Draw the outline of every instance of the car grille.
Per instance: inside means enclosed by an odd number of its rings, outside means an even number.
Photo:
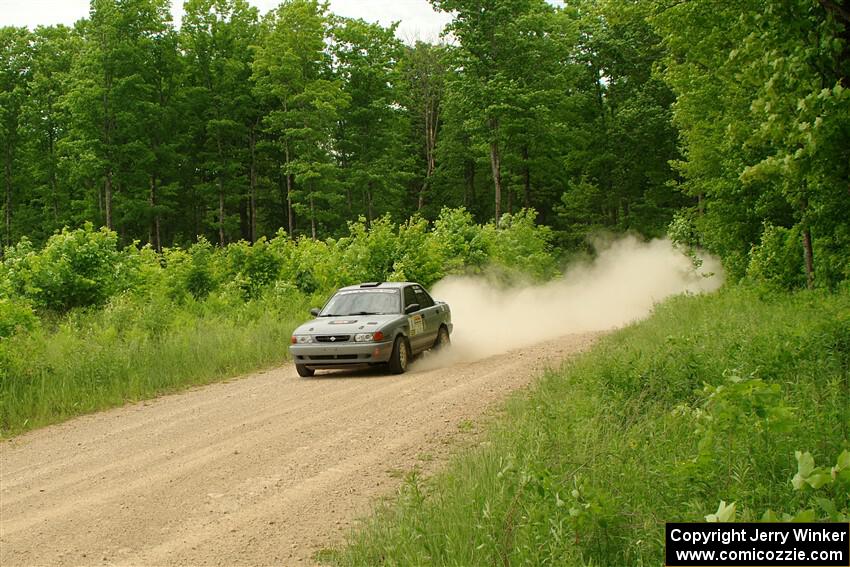
[[[307,357],[311,360],[355,360],[359,357],[355,353],[350,355],[315,355]]]
[[[332,343],[345,342],[349,341],[351,335],[317,335],[316,338],[317,342],[321,342],[325,343],[328,342]]]

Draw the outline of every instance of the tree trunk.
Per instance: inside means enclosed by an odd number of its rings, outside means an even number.
[[[284,167],[283,163],[278,158],[277,163],[277,167],[278,177],[277,182],[281,208],[281,216],[286,218],[288,207],[287,200],[288,198],[285,180]]]
[[[429,182],[429,178],[427,174],[421,185],[418,196],[417,211],[421,211],[425,203],[425,194],[426,194]]]
[[[474,160],[471,159],[466,161],[466,182],[469,199],[468,202],[468,208],[472,208],[476,202],[475,185],[476,169],[476,165]]]
[[[372,181],[368,182],[366,191],[367,211],[367,226],[371,226],[374,219],[373,203],[372,194],[374,185]]]
[[[106,219],[106,225],[109,230],[114,230],[113,221],[112,201],[113,191],[113,179],[112,128],[113,122],[111,112],[110,98],[112,83],[112,74],[107,70],[104,76],[103,109],[104,113],[103,118],[103,141],[106,148],[106,166],[104,188],[104,195]]]
[[[524,208],[531,208],[531,180],[530,175],[529,152],[527,144],[523,149],[524,170],[523,174],[524,186]]]
[[[54,131],[51,124],[48,140],[49,168],[49,181],[54,219],[54,223],[58,223],[59,216],[58,187],[56,171],[56,152],[55,147],[56,141],[53,133]]]
[[[222,178],[220,174],[218,177],[219,199],[219,240],[220,246],[225,247],[224,217],[225,213],[225,205],[224,186]]]
[[[256,131],[257,123],[251,126],[250,139],[250,148],[251,158],[249,182],[250,186],[249,209],[249,224],[250,240],[253,244],[256,240],[257,212],[256,196],[257,184],[256,149]]]
[[[425,140],[426,162],[426,173],[419,194],[417,210],[421,210],[425,203],[426,195],[427,191],[430,187],[430,182],[436,166],[435,161],[435,154],[437,131],[438,116],[434,101],[429,100],[426,104],[425,113]]]
[[[315,208],[313,196],[311,193],[309,200],[310,205],[311,227],[311,236],[314,241],[317,240],[316,224],[315,213]]]
[[[289,172],[290,154],[288,142],[285,145],[285,160],[286,170],[285,174],[286,178],[287,198],[287,210],[288,230],[290,238],[294,238],[294,223],[292,201],[293,182],[291,173]],[[311,208],[312,206],[312,199],[311,201]]]
[[[150,179],[149,205],[151,209],[155,211],[150,228],[149,241],[157,252],[162,252],[161,241],[161,231],[160,216],[158,211],[156,211],[157,203],[157,181],[155,176],[151,176]]]
[[[498,140],[499,120],[492,117],[489,121],[491,139],[490,146],[490,157],[491,167],[494,184],[494,192],[495,200],[494,215],[496,226],[500,223],[501,212],[502,190],[501,167],[501,158]]]
[[[107,168],[105,179],[104,188],[104,203],[106,218],[106,225],[109,230],[113,230],[112,200],[113,194],[113,176],[111,164]]]
[[[814,277],[813,254],[812,240],[810,228],[805,225],[803,232],[803,239],[804,255],[807,285],[810,290],[814,287]]]
[[[225,201],[224,174],[220,169],[216,174],[217,179],[219,202],[219,243],[223,248],[225,245],[225,232],[224,228],[225,218]],[[224,168],[223,150],[219,132],[216,135],[216,140],[219,162],[218,167],[222,169]]]
[[[12,213],[12,152],[11,147],[7,147],[4,157],[4,170],[5,192],[4,207],[5,211],[4,220],[4,243],[7,247],[12,245],[11,231]]]

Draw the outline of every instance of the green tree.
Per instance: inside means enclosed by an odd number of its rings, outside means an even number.
[[[385,28],[359,20],[344,19],[335,26],[333,32],[334,41],[332,49],[336,72],[342,83],[343,92],[349,101],[346,111],[340,115],[336,146],[348,196],[349,215],[353,212],[353,193],[359,193],[368,224],[384,212],[400,210],[403,182],[413,161],[406,156],[403,136],[406,130],[405,117],[398,104],[396,65],[401,54],[401,44],[395,37],[395,26]]]
[[[631,230],[653,237],[662,236],[675,209],[689,202],[683,195],[670,189],[669,183],[677,177],[669,162],[679,157],[676,145],[677,132],[672,122],[673,93],[652,71],[665,55],[661,39],[647,22],[648,5],[644,3],[625,4],[608,0],[593,0],[579,4],[578,19],[581,31],[577,54],[580,63],[577,94],[571,99],[573,120],[567,120],[567,135],[562,140],[565,166],[569,172],[566,191],[560,196],[559,214],[563,243],[572,247],[584,245],[588,233],[599,230],[625,231]]]
[[[4,195],[3,206],[4,215],[3,226],[3,238],[0,247],[12,245],[15,235],[13,231],[13,213],[15,204],[14,200],[20,175],[19,157],[21,142],[22,107],[28,94],[30,69],[30,34],[25,28],[3,27],[0,31],[0,146],[2,150]]]
[[[125,241],[143,237],[159,246],[157,187],[166,176],[161,162],[164,139],[170,135],[162,130],[169,125],[162,110],[169,104],[162,76],[175,70],[176,49],[167,0],[92,0],[90,18],[81,22],[79,27],[84,39],[74,59],[66,90],[61,103],[70,117],[67,134],[61,142],[62,154],[66,159],[66,174],[71,182],[89,189],[87,205],[82,211],[82,217],[102,222],[109,228],[115,228]]]
[[[746,272],[750,250],[760,242],[766,227],[799,228],[787,234],[798,234],[807,284],[812,287],[819,272],[827,286],[849,274],[847,258],[850,242],[845,203],[850,167],[850,108],[847,3],[800,0],[778,4],[764,0],[752,0],[732,7],[700,0],[671,6],[657,2],[652,20],[669,50],[664,77],[677,94],[675,119],[681,130],[685,158],[679,167],[685,179],[683,189],[700,200],[696,224],[704,244],[721,254],[733,275],[739,277]],[[765,272],[764,257],[759,255],[760,272]]]
[[[191,181],[198,193],[209,198],[191,204],[199,210],[195,213],[216,230],[219,243],[223,245],[238,231],[239,219],[231,213],[244,200],[244,189],[249,172],[252,127],[256,122],[256,104],[251,89],[252,47],[257,41],[258,11],[245,0],[189,0],[185,5],[186,10],[181,31],[181,44],[185,52],[189,88],[186,93],[188,115],[193,124],[194,152],[200,165],[196,178]]]
[[[433,177],[436,170],[437,156],[437,142],[441,126],[446,83],[450,71],[446,46],[417,41],[414,45],[405,47],[399,62],[401,101],[407,111],[413,142],[410,147],[418,161],[422,163],[417,169],[423,172],[415,177],[418,184],[417,211],[421,211],[429,198]]]
[[[64,225],[75,223],[72,211],[73,191],[61,169],[60,141],[67,130],[70,118],[67,109],[62,104],[62,97],[67,87],[74,52],[80,48],[81,37],[71,29],[64,26],[39,27],[32,33],[31,52],[31,77],[29,94],[22,107],[28,189],[28,236],[40,242]]]
[[[269,109],[263,120],[264,127],[283,157],[282,174],[286,181],[287,224],[290,237],[295,234],[295,212],[309,219],[311,238],[317,239],[318,223],[335,219],[334,209],[341,201],[338,189],[337,172],[330,144],[340,113],[348,105],[348,98],[332,74],[331,59],[326,47],[331,35],[331,21],[326,4],[311,0],[289,0],[265,16],[262,33],[253,64],[254,93]]]
[[[494,191],[494,216],[498,221],[503,211],[503,194],[507,193],[508,209],[513,209],[513,192],[510,186],[516,182],[504,170],[510,161],[509,152],[516,152],[520,155],[513,168],[522,179],[524,200],[531,202],[531,163],[532,141],[539,132],[547,130],[557,119],[552,114],[565,90],[570,65],[565,55],[574,48],[577,31],[567,12],[555,8],[542,0],[431,0],[435,8],[454,13],[456,18],[447,28],[461,44],[453,53],[456,72],[450,83],[453,98],[466,110],[466,125],[474,127],[473,134],[486,145]]]

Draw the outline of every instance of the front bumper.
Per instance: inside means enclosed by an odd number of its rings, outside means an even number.
[[[392,352],[393,344],[392,340],[378,343],[371,342],[367,343],[357,343],[349,342],[338,344],[321,343],[289,345],[290,353],[294,362],[308,367],[319,368],[336,367],[350,365],[383,363],[389,360]]]

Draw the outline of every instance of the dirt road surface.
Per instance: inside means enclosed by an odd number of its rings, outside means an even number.
[[[527,384],[545,368],[591,345],[595,334],[570,335],[526,349],[431,370],[432,360],[402,377],[372,372],[321,373],[311,379],[300,379],[290,366],[77,419],[0,442],[0,565],[302,565],[312,563],[315,551],[339,542],[356,519],[368,513],[374,498],[394,492],[401,473],[417,466],[439,466],[466,420],[475,420],[510,392]]]

